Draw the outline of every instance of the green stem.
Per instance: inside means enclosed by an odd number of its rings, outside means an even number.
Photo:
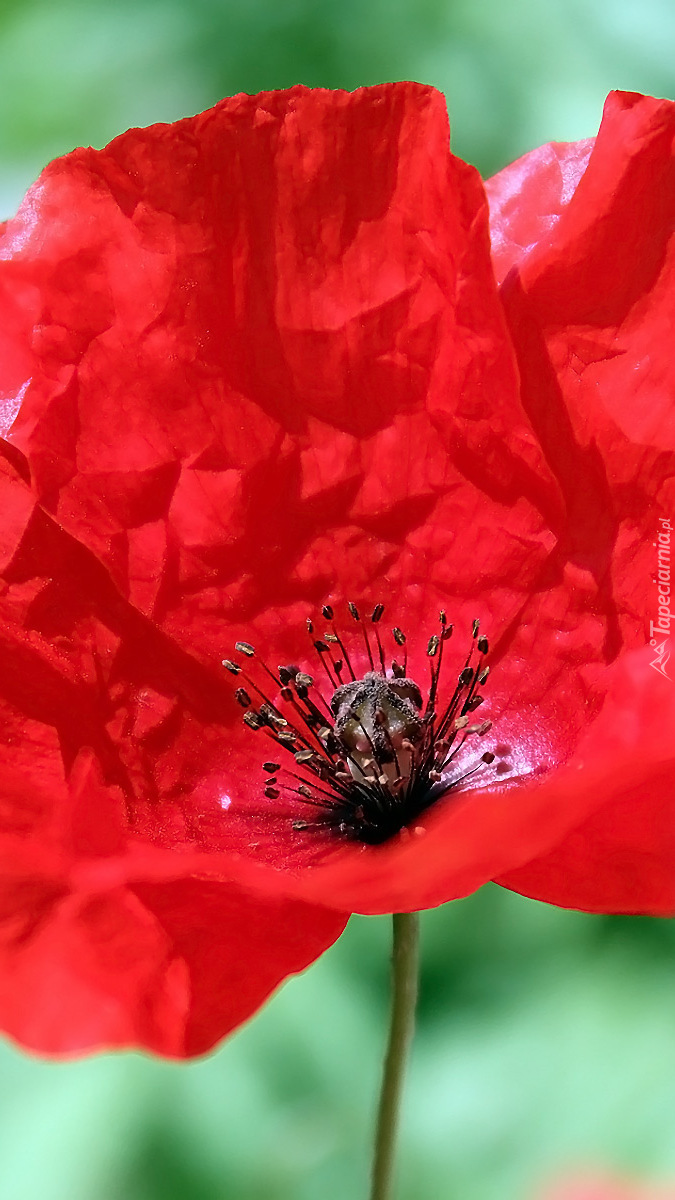
[[[419,941],[419,915],[415,913],[393,914],[392,1001],[390,1031],[384,1067],[378,1114],[372,1180],[371,1200],[392,1200],[395,1154],[403,1085],[408,1054],[414,1029],[415,1011],[418,989]]]

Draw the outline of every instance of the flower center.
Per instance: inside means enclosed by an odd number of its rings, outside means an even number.
[[[387,656],[379,628],[385,606],[377,604],[368,622],[363,620],[355,604],[348,604],[349,615],[358,628],[370,669],[359,675],[352,664],[358,659],[348,637],[338,629],[331,605],[324,605],[322,614],[329,627],[319,639],[311,621],[306,622],[314,651],[330,689],[328,700],[311,675],[294,665],[280,666],[275,674],[263,661],[259,665],[275,686],[271,699],[246,668],[245,661],[257,658],[254,648],[247,642],[236,642],[235,649],[243,661],[223,660],[226,670],[243,679],[234,696],[245,710],[243,720],[251,730],[262,732],[281,752],[282,762],[265,760],[263,794],[269,800],[277,800],[282,793],[307,809],[307,816],[289,818],[296,830],[327,829],[337,835],[368,844],[382,843],[410,824],[434,802],[495,759],[490,750],[465,761],[472,746],[493,727],[490,720],[472,723],[472,715],[483,702],[482,688],[489,675],[487,638],[479,632],[479,620],[473,622],[470,646],[449,693],[441,702],[441,678],[445,647],[454,632],[443,610],[439,616],[439,630],[427,642],[430,678],[425,698],[418,683],[407,675],[407,638],[398,626],[391,630],[395,651],[404,661]]]

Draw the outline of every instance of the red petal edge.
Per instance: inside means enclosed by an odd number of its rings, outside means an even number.
[[[96,890],[76,888],[46,875],[45,864],[25,863],[20,871],[19,849],[3,865],[0,899],[0,1023],[20,1044],[45,1054],[74,1055],[86,1050],[137,1047],[179,1059],[204,1053],[225,1035],[249,1018],[287,977],[309,966],[341,934],[347,918],[298,901],[258,898],[235,884],[185,878],[156,882],[140,880]]]

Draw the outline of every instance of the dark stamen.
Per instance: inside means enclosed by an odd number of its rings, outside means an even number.
[[[416,820],[438,797],[456,791],[469,777],[495,761],[495,754],[488,750],[458,773],[454,763],[493,728],[490,719],[470,724],[470,716],[483,702],[482,688],[490,675],[485,660],[490,645],[476,618],[471,625],[471,645],[450,696],[439,705],[446,643],[454,632],[444,609],[439,612],[439,630],[425,640],[431,678],[425,701],[416,682],[407,677],[407,637],[398,625],[392,629],[394,644],[405,652],[402,666],[386,654],[378,628],[385,606],[376,603],[367,622],[363,620],[355,603],[348,602],[349,617],[359,625],[367,667],[360,677],[336,627],[333,606],[324,603],[321,613],[332,629],[317,639],[313,619],[307,619],[307,630],[331,691],[327,697],[310,672],[292,664],[281,665],[275,675],[247,641],[236,642],[237,652],[256,661],[275,686],[269,697],[237,662],[223,659],[223,667],[247,685],[235,688],[235,699],[245,710],[243,720],[252,730],[262,730],[280,752],[294,756],[290,770],[271,758],[263,762],[265,798],[276,801],[282,795],[290,805],[302,803],[316,810],[317,818],[290,821],[295,830],[321,829],[368,844],[383,842]],[[378,668],[366,625],[370,626],[376,639]],[[340,674],[347,663],[352,682],[343,683]]]
[[[360,616],[358,610],[354,604],[349,602],[348,606],[350,613],[355,621],[358,623],[361,629],[368,658],[370,665],[371,671],[374,671],[374,663],[369,640],[365,624],[361,622]]]
[[[340,651],[350,673],[353,682],[356,678],[356,677],[349,655],[338,632],[334,622],[332,623],[332,634],[335,638],[335,641],[339,647]],[[339,675],[339,673],[336,669],[336,673]]]
[[[330,657],[330,653],[329,646],[323,641],[318,639],[313,642],[314,648],[318,655],[322,667],[333,687],[337,687],[338,685],[324,656]]]
[[[371,622],[374,628],[381,670],[383,675],[386,675],[386,660],[378,626],[384,611],[384,604],[378,603],[375,607],[371,616]]]

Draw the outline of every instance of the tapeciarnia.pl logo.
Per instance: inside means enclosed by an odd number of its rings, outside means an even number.
[[[660,529],[657,534],[657,540],[654,544],[657,551],[657,571],[656,575],[658,608],[658,619],[650,621],[650,644],[657,654],[650,665],[666,678],[671,678],[667,668],[670,657],[669,639],[671,622],[675,617],[671,609],[671,543],[672,527],[669,518],[659,518]]]

